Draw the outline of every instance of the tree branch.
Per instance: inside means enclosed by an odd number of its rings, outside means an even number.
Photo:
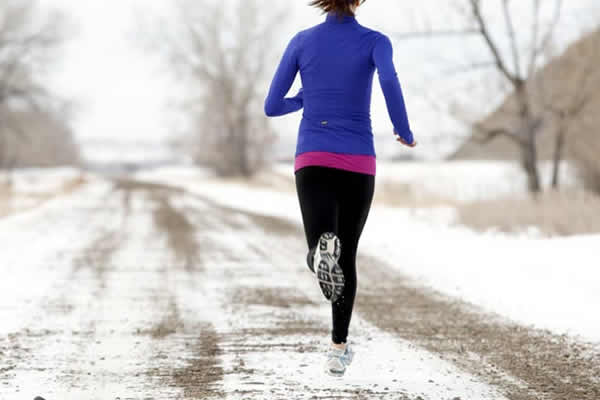
[[[481,32],[477,29],[468,28],[463,30],[430,30],[409,32],[405,32],[395,33],[391,35],[398,40],[404,40],[426,38],[438,37],[461,36],[477,35]]]
[[[533,52],[535,59],[532,61],[536,61],[537,57],[547,48],[553,38],[554,32],[559,21],[561,16],[563,0],[555,0],[555,7],[552,20],[549,26],[548,30],[540,42],[539,47],[535,43]],[[530,68],[535,68],[535,64],[531,65],[530,64]]]
[[[501,73],[512,83],[515,88],[522,84],[518,77],[514,76],[508,69],[501,55],[497,46],[493,40],[481,12],[481,7],[480,0],[470,0],[472,14],[478,24],[480,33],[483,37],[494,58],[496,64]]]
[[[496,66],[495,61],[484,61],[480,62],[474,62],[470,64],[459,66],[449,69],[442,71],[444,76],[451,75],[456,75],[462,73],[471,72],[474,70],[479,69],[492,68]]]
[[[481,144],[486,144],[497,137],[503,136],[508,138],[517,144],[521,146],[526,144],[526,141],[517,134],[508,130],[504,128],[486,129],[482,128],[479,124],[474,127],[476,133],[477,134],[473,136],[474,140]],[[484,137],[478,137],[477,133],[480,136]]]
[[[516,35],[510,12],[509,5],[510,0],[503,0],[503,11],[505,22],[507,29],[513,57],[513,64],[516,76],[520,79],[524,79],[521,75],[520,68],[520,60],[517,41]]]
[[[538,53],[537,49],[537,45],[539,33],[539,26],[540,0],[533,0],[533,16],[534,20],[533,22],[531,44],[531,50],[530,57],[527,69],[527,77],[529,78],[533,76],[537,62]]]

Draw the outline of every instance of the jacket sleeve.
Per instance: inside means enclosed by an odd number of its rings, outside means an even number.
[[[390,39],[385,35],[381,34],[376,43],[373,50],[373,61],[377,69],[380,83],[385,99],[389,115],[396,133],[402,137],[408,143],[414,143],[414,138],[409,123],[405,104],[402,91],[395,68],[393,60],[393,48]]]
[[[267,96],[264,103],[264,111],[266,115],[271,117],[283,115],[297,111],[303,108],[303,96],[302,88],[296,96],[287,98],[285,97],[294,81],[299,68],[298,62],[299,34],[296,34],[289,43],[284,53],[274,76]]]

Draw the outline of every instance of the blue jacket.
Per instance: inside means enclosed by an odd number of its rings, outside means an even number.
[[[393,61],[393,50],[391,42],[385,34],[361,26],[354,16],[344,16],[341,21],[336,14],[329,13],[323,23],[297,33],[288,44],[272,81],[269,92],[264,104],[264,110],[267,116],[281,116],[304,108],[303,117],[299,128],[296,155],[310,151],[321,151],[350,154],[376,155],[374,147],[370,113],[372,86],[374,71],[378,71],[379,80],[394,129],[408,143],[413,143],[413,136],[410,128],[402,92]],[[285,98],[299,70],[301,75],[302,87],[296,96]]]

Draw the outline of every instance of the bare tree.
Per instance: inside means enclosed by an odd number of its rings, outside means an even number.
[[[555,164],[554,175],[557,176],[559,166],[556,162],[565,157],[565,153],[577,168],[586,188],[600,194],[600,162],[598,156],[600,149],[600,133],[598,129],[600,122],[600,95],[597,90],[600,86],[600,71],[598,67],[600,60],[600,27],[566,50],[564,61],[549,83],[563,83],[564,90],[560,92],[552,91],[548,98],[553,99],[551,113],[558,120],[555,140]],[[558,177],[555,182],[558,186]]]
[[[493,62],[473,62],[462,68],[462,72],[472,72],[476,69],[492,66],[511,92],[502,105],[482,121],[469,123],[475,128],[475,134],[470,140],[471,144],[485,144],[493,140],[499,149],[512,142],[520,152],[523,167],[527,173],[530,190],[535,193],[542,190],[537,165],[538,153],[551,157],[553,162],[552,187],[559,188],[561,163],[568,156],[577,163],[587,182],[595,182],[595,176],[600,177],[600,168],[595,168],[594,157],[589,156],[589,149],[594,146],[594,123],[588,122],[586,127],[580,121],[589,121],[588,116],[598,104],[597,88],[599,84],[600,75],[597,68],[600,49],[600,30],[590,34],[582,31],[581,39],[573,43],[564,53],[557,56],[554,52],[555,43],[554,32],[560,20],[563,3],[559,0],[543,3],[538,0],[531,0],[525,4],[531,7],[532,23],[521,21],[518,30],[512,24],[519,18],[511,13],[511,0],[499,0],[485,4],[499,6],[504,18],[502,36],[490,17],[484,17],[483,1],[469,0],[461,3],[466,6],[462,10],[477,28],[479,36],[491,55]],[[547,24],[542,24],[541,4],[547,6],[546,12]],[[464,109],[455,115],[464,122]],[[462,35],[468,34],[468,30],[463,30]],[[600,187],[595,183],[590,183],[594,187]]]
[[[560,182],[560,168],[566,152],[567,137],[575,133],[579,129],[592,130],[591,126],[581,126],[577,124],[583,118],[583,114],[589,112],[589,108],[597,94],[600,76],[596,72],[598,63],[600,59],[600,29],[573,44],[556,62],[550,62],[548,66],[538,73],[532,81],[536,88],[542,110],[548,114],[554,128],[553,153],[553,167],[551,184],[554,189],[558,189]],[[574,139],[590,142],[580,135],[574,135]]]
[[[180,31],[163,40],[171,63],[190,80],[193,91],[198,94],[187,101],[187,111],[194,115],[194,159],[198,162],[207,163],[222,175],[234,175],[251,176],[266,161],[275,135],[262,111],[267,65],[272,51],[270,44],[282,20],[282,15],[265,12],[262,2],[256,0],[210,1],[182,1],[178,2],[178,24]]]
[[[33,111],[43,114],[50,114],[48,108],[53,107],[56,99],[46,88],[39,78],[40,72],[50,65],[56,54],[57,49],[64,39],[62,33],[63,20],[60,14],[49,12],[41,13],[35,2],[30,0],[7,0],[0,3],[0,167],[10,168],[18,162],[16,147],[20,144],[32,140],[21,123],[23,119],[14,114]],[[70,135],[66,140],[71,140]]]
[[[500,135],[508,138],[516,144],[520,150],[521,164],[527,175],[529,192],[537,193],[542,190],[538,165],[537,137],[544,120],[535,110],[531,88],[528,82],[538,69],[542,56],[551,42],[561,15],[562,5],[562,0],[554,0],[554,10],[552,20],[544,28],[540,14],[540,0],[530,0],[533,18],[533,23],[525,28],[529,42],[529,46],[521,46],[517,34],[514,23],[515,17],[511,11],[511,0],[500,0],[504,21],[505,41],[509,43],[508,51],[503,52],[498,40],[492,34],[491,27],[493,22],[484,15],[483,8],[481,0],[468,0],[468,9],[470,17],[493,59],[494,68],[509,85],[514,93],[515,102],[514,107],[506,107],[505,111],[511,113],[515,123],[492,127],[476,124],[475,128],[483,141],[488,141]]]
[[[531,193],[539,193],[542,189],[538,163],[538,136],[546,121],[544,111],[537,105],[533,86],[529,83],[547,59],[548,50],[553,43],[554,34],[561,17],[563,6],[563,0],[549,0],[543,3],[544,11],[551,10],[549,21],[544,23],[541,0],[516,1],[506,0],[485,1],[477,0],[455,0],[454,7],[465,20],[459,27],[428,28],[397,34],[396,37],[403,40],[416,38],[445,39],[456,36],[463,38],[479,38],[487,50],[490,58],[482,60],[478,59],[467,60],[460,66],[444,72],[452,75],[492,69],[500,79],[503,89],[514,94],[490,117],[483,121],[473,122],[473,118],[466,118],[464,114],[474,114],[469,110],[460,109],[459,105],[455,104],[450,111],[462,122],[472,126],[474,133],[473,141],[484,144],[502,136],[514,144],[519,151],[521,164],[527,176],[528,187]],[[514,11],[514,5],[521,6],[525,5],[530,6],[532,19],[525,24]],[[501,22],[487,13],[488,7],[498,7],[502,16]],[[489,74],[487,78],[470,83],[478,86],[490,84]]]

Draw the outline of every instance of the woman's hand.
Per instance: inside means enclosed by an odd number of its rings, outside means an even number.
[[[410,143],[406,142],[395,130],[394,133],[395,137],[396,135],[396,140],[406,146],[409,147],[413,148],[417,146],[417,143],[414,139],[412,143]]]

